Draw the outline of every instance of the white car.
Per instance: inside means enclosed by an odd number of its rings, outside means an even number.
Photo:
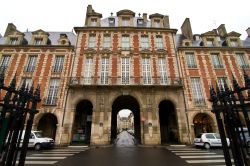
[[[221,139],[219,134],[217,133],[203,133],[199,134],[195,139],[194,137],[194,143],[196,146],[200,146],[206,148],[206,149],[210,149],[210,147],[222,147]],[[228,147],[230,144],[230,142],[228,138],[226,138],[227,142]]]

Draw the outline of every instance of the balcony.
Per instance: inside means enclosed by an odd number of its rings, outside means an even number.
[[[145,78],[141,77],[129,77],[125,78],[117,77],[108,77],[105,79],[98,77],[71,77],[69,80],[69,84],[70,86],[85,85],[99,85],[103,86],[108,85],[120,85],[133,86],[137,85],[146,86],[152,85],[163,86],[182,86],[182,82],[181,78],[177,77],[168,77],[164,78],[158,77]]]

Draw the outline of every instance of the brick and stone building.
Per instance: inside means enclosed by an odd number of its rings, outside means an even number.
[[[232,73],[242,86],[243,82],[242,73],[243,68],[250,74],[249,62],[250,54],[250,29],[247,30],[248,36],[246,40],[241,40],[239,32],[227,32],[224,24],[217,28],[202,34],[193,34],[189,18],[186,19],[181,27],[181,34],[177,34],[177,29],[170,28],[169,17],[158,13],[148,15],[144,13],[137,16],[132,10],[122,10],[105,18],[89,5],[86,13],[85,24],[81,27],[74,27],[76,35],[71,32],[47,32],[42,30],[20,33],[13,24],[9,24],[3,37],[0,37],[0,65],[5,70],[7,83],[16,74],[19,85],[25,78],[27,82],[34,80],[34,85],[41,84],[43,100],[39,106],[39,112],[35,118],[34,129],[44,130],[45,134],[54,138],[59,145],[79,143],[87,143],[93,145],[111,144],[117,136],[117,115],[120,110],[128,109],[133,113],[134,134],[138,143],[155,145],[173,143],[191,143],[195,135],[200,132],[217,132],[215,117],[211,112],[211,103],[209,103],[209,86],[217,84],[222,85],[225,81],[231,86]]]

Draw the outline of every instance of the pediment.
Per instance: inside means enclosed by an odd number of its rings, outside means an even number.
[[[143,49],[139,52],[142,54],[151,54],[153,52],[151,50],[147,49]]]
[[[94,54],[98,52],[96,50],[92,48],[89,48],[85,50],[85,53],[88,54]]]
[[[126,9],[122,10],[121,10],[117,12],[117,16],[123,15],[127,15],[135,17],[135,13],[133,11]]]
[[[49,33],[44,31],[41,29],[37,30],[32,32],[33,35],[48,35],[49,37]]]
[[[213,31],[209,31],[207,32],[202,34],[202,36],[219,36]]]
[[[105,48],[101,50],[100,53],[103,54],[111,54],[113,52],[109,49]]]
[[[21,32],[17,30],[15,30],[11,31],[8,35],[9,36],[24,36],[24,33]]]
[[[161,18],[161,20],[164,16],[164,15],[157,13],[149,15],[149,19],[154,18]]]
[[[241,35],[241,34],[234,31],[233,31],[229,33],[228,32],[227,36],[234,37],[240,37]]]
[[[157,49],[156,52],[156,54],[167,54],[167,50],[163,49]]]

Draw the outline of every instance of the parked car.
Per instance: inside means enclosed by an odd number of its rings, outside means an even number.
[[[219,134],[217,133],[200,133],[200,134],[195,137],[197,138],[194,138],[194,144],[197,146],[203,147],[207,149],[210,149],[210,147],[222,147],[221,139]],[[230,142],[228,138],[226,138],[227,140],[227,144],[229,147],[230,143]]]
[[[249,148],[250,146],[250,138],[249,134],[248,129],[244,127],[243,129],[243,133],[245,138],[246,144]],[[244,140],[243,137],[242,132],[240,135],[242,140]],[[239,128],[240,133],[241,132],[241,128]]]

